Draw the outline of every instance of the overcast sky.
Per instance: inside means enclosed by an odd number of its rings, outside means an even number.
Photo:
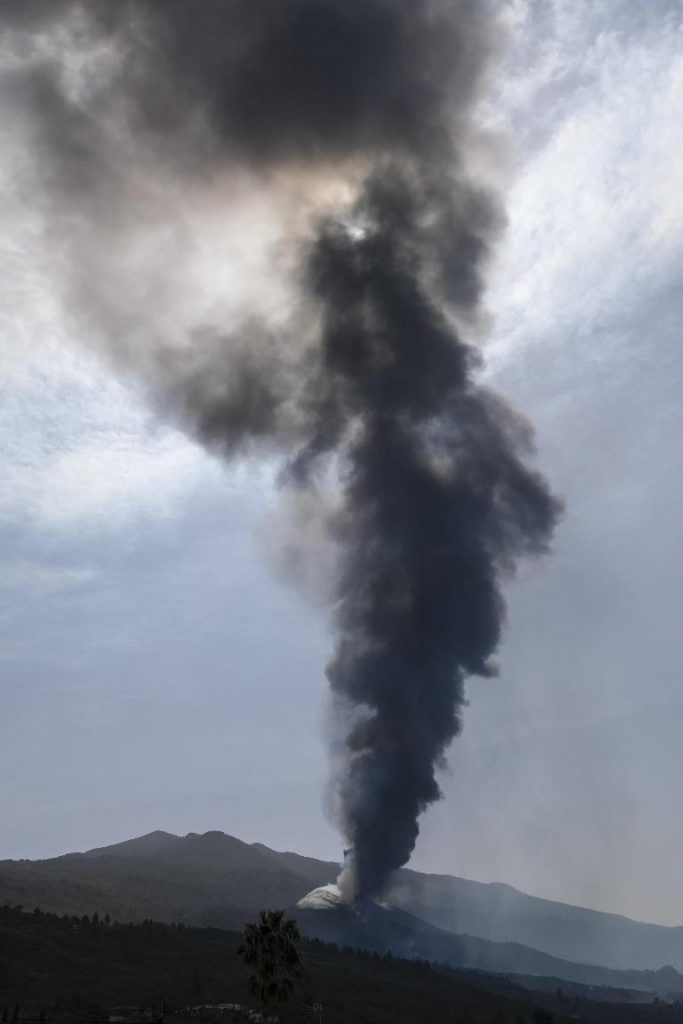
[[[464,733],[452,748],[443,801],[425,816],[414,867],[509,883],[529,892],[665,923],[683,924],[681,597],[683,554],[681,279],[683,243],[683,5],[675,0],[512,0],[506,7],[512,42],[481,115],[508,140],[500,146],[497,173],[506,190],[509,224],[490,282],[486,377],[530,417],[537,430],[538,462],[568,505],[551,558],[523,572],[509,590],[509,618],[497,680],[471,680]],[[0,358],[0,782],[1,857],[40,857],[106,844],[159,828],[178,833],[212,829],[325,858],[339,857],[340,842],[326,815],[326,662],[331,647],[326,614],[313,577],[305,593],[291,589],[272,538],[275,499],[271,467],[251,462],[225,467],[149,411],[142,397],[76,339],[55,284],[41,214],[25,184],[26,134],[5,112],[1,189]],[[191,225],[198,271],[226,255],[212,217],[196,214]]]

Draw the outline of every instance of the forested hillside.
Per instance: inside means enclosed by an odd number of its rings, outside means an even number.
[[[247,973],[236,954],[240,935],[219,930],[178,927],[148,922],[137,925],[114,925],[96,916],[82,919],[0,908],[0,1009],[12,1017],[18,1004],[21,1014],[48,1017],[100,1012],[107,1006],[165,1006],[167,1017],[173,1009],[201,1003],[236,1002],[254,1005],[247,991]],[[415,1024],[422,1021],[444,1024],[459,1020],[477,1024],[509,1024],[532,1020],[535,1003],[520,991],[516,1000],[483,990],[431,966],[345,950],[310,941],[302,947],[307,976],[290,1010],[282,1016],[285,1021],[307,1020],[300,1007],[320,1000],[325,1006],[325,1024]]]

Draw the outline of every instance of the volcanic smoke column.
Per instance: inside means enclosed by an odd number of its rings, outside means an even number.
[[[468,154],[476,137],[475,108],[491,58],[499,48],[498,30],[485,0],[34,0],[6,0],[1,17],[8,32],[5,106],[35,120],[36,184],[67,279],[71,301],[119,369],[142,380],[151,401],[208,448],[228,458],[236,452],[276,454],[284,462],[283,488],[335,513],[326,520],[340,556],[333,616],[339,640],[328,673],[345,741],[337,783],[340,824],[352,852],[341,885],[347,900],[376,897],[414,849],[420,813],[440,796],[436,773],[460,725],[466,676],[490,674],[504,616],[501,583],[521,557],[545,552],[561,507],[530,464],[531,435],[523,420],[475,380],[479,357],[463,333],[479,323],[485,267],[504,221],[498,199],[468,172]],[[278,248],[295,266],[287,278],[291,321],[277,324],[265,317],[265,288],[245,292],[240,318],[192,321],[193,276],[179,271],[193,246],[150,248],[165,258],[160,300],[155,302],[150,260],[135,270],[132,253],[146,253],[145,233],[184,204],[214,203],[218,181],[225,208],[246,177],[291,227]],[[263,283],[279,269],[276,258],[263,269]]]
[[[560,508],[541,477],[524,462],[530,447],[529,429],[501,400],[472,382],[476,353],[462,341],[433,294],[435,273],[449,281],[448,260],[459,245],[469,260],[453,283],[462,305],[479,303],[479,269],[487,250],[449,204],[449,193],[386,168],[366,185],[355,216],[360,227],[353,231],[336,222],[324,226],[309,259],[310,286],[324,309],[317,428],[311,447],[311,460],[330,450],[343,453],[343,505],[336,532],[344,551],[335,617],[340,640],[328,673],[340,714],[348,721],[345,758],[338,783],[341,822],[352,850],[340,884],[345,898],[360,901],[380,894],[393,871],[407,862],[416,842],[419,814],[441,795],[435,775],[450,741],[460,731],[466,675],[491,675],[490,657],[499,643],[504,609],[499,582],[520,556],[544,551]],[[488,200],[459,185],[460,199],[483,228],[493,219]]]

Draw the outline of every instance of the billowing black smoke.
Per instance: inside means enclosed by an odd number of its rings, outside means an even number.
[[[310,286],[322,305],[321,366],[310,458],[342,449],[344,501],[337,528],[345,552],[335,615],[340,640],[328,673],[332,687],[347,708],[362,709],[348,729],[346,762],[341,780],[341,809],[352,852],[343,888],[357,900],[380,893],[390,874],[408,860],[417,839],[419,813],[440,796],[435,774],[449,743],[460,728],[466,674],[490,675],[489,658],[498,645],[504,609],[499,580],[521,554],[540,552],[547,543],[559,508],[541,477],[525,464],[529,432],[500,400],[472,383],[474,352],[465,345],[429,292],[430,263],[453,229],[464,229],[442,196],[433,222],[431,183],[410,181],[389,167],[366,185],[357,213],[362,236],[352,238],[338,223],[325,224],[310,256]],[[474,235],[457,258],[463,267],[462,279],[453,286],[472,302],[478,301],[478,265],[485,249]],[[447,281],[449,268],[439,264]]]
[[[211,449],[226,455],[260,443],[283,457],[282,484],[291,495],[305,493],[334,508],[325,520],[340,557],[333,612],[339,642],[328,672],[345,735],[337,804],[352,855],[343,882],[349,899],[375,896],[414,850],[420,813],[440,796],[436,775],[449,743],[460,729],[466,675],[489,675],[505,612],[500,583],[519,557],[545,551],[560,509],[539,474],[529,467],[530,431],[504,403],[476,383],[477,351],[462,338],[479,323],[484,271],[503,219],[497,198],[471,179],[466,167],[475,132],[473,113],[485,72],[499,45],[495,19],[482,0],[92,0],[83,6],[68,0],[17,0],[3,5],[6,51],[15,56],[4,73],[7,103],[38,127],[32,139],[54,232],[69,252],[69,295],[104,336],[119,365],[142,376],[152,399]],[[194,324],[185,344],[166,344],[136,292],[120,290],[103,253],[143,191],[136,183],[157,169],[194,193],[218,174],[249,173],[259,189],[278,197],[284,181],[309,176],[323,198],[286,195],[300,213],[287,244],[291,308],[276,330],[253,298],[238,323]],[[68,41],[92,40],[89,78],[70,86]],[[130,324],[150,321],[147,338],[130,334]]]

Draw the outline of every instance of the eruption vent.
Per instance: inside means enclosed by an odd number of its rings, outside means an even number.
[[[338,820],[352,852],[340,884],[347,900],[375,897],[414,850],[420,813],[441,795],[435,774],[460,726],[466,676],[491,674],[504,612],[501,583],[520,557],[545,551],[560,507],[529,462],[531,430],[503,401],[476,383],[479,356],[463,338],[480,325],[483,273],[503,221],[499,200],[467,172],[476,104],[487,69],[499,46],[497,26],[482,0],[116,0],[4,0],[5,111],[20,110],[37,157],[32,177],[73,310],[120,369],[143,382],[151,401],[214,452],[278,455],[283,488],[291,503],[322,524],[338,555],[332,607],[337,643],[328,672],[343,742],[336,781]],[[239,217],[240,197],[247,195],[261,211],[260,271],[205,302],[195,234],[226,209]]]

